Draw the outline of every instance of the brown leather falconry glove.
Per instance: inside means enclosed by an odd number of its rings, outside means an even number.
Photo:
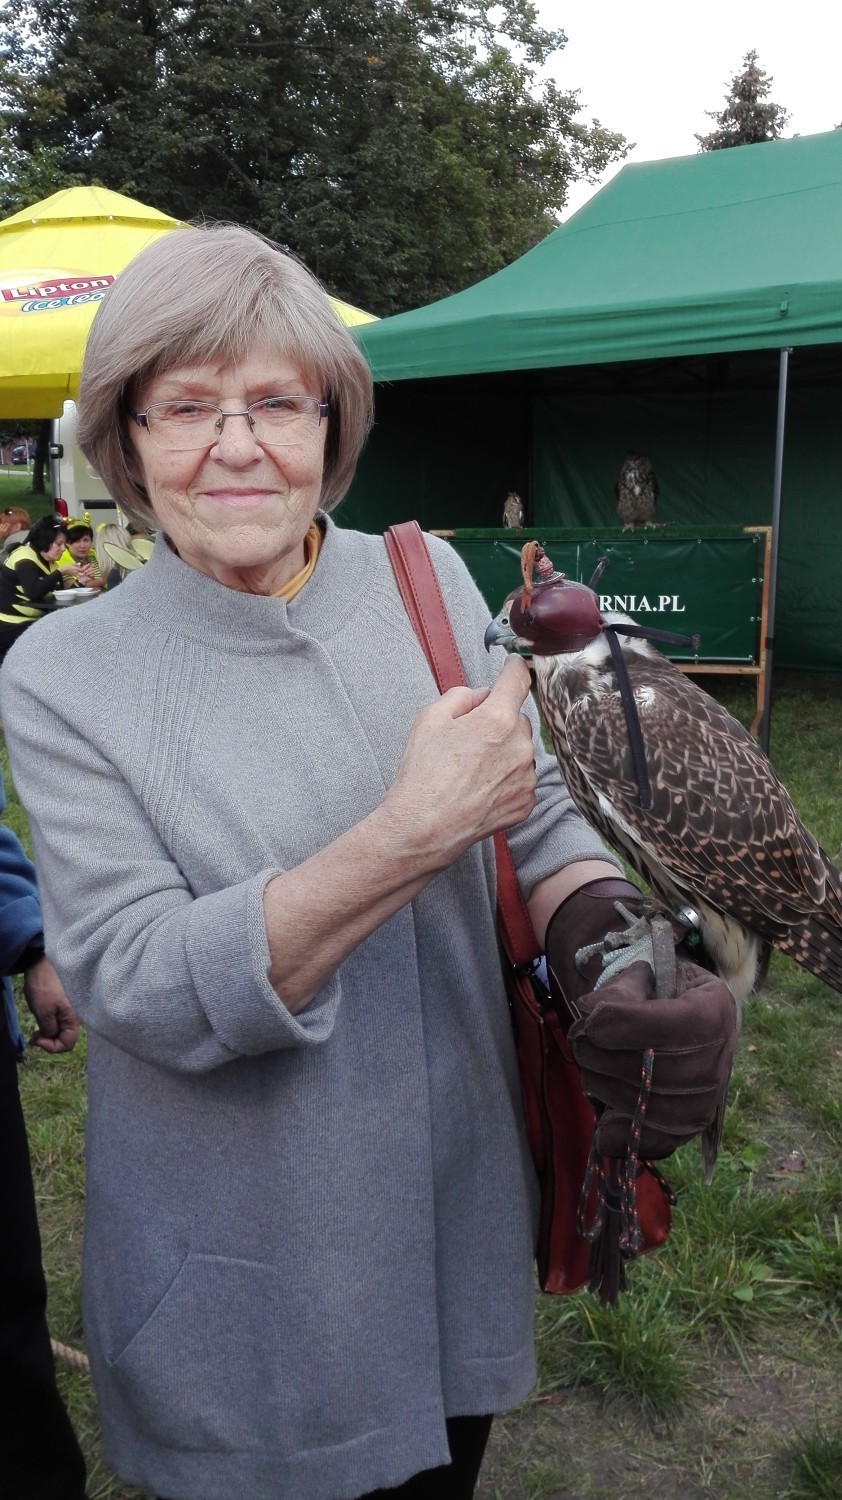
[[[694,963],[680,940],[686,929],[677,919],[661,917],[662,908],[620,877],[592,882],[572,894],[550,918],[545,943],[550,992],[582,1076],[584,1089],[598,1113],[595,1142],[599,1154],[621,1158],[627,1154],[631,1128],[641,1097],[642,1057],[652,1051],[652,1077],[637,1152],[642,1159],[662,1159],[691,1138],[720,1127],[739,1027],[734,999],[725,983]],[[671,993],[657,997],[658,942],[666,942],[665,969],[674,953],[674,969],[666,981]],[[606,957],[595,951],[609,933],[618,935]],[[632,919],[644,917],[638,935],[615,905],[618,901]],[[653,969],[651,940],[654,925],[656,949]]]
[[[727,985],[689,959],[681,941],[688,928],[624,880],[607,878],[579,888],[555,911],[548,926],[545,945],[550,992],[596,1116],[591,1152],[580,1196],[577,1226],[580,1237],[591,1244],[589,1289],[598,1293],[603,1304],[613,1304],[626,1285],[625,1265],[645,1247],[635,1205],[640,1165],[668,1155],[695,1135],[702,1135],[703,1156],[711,1171],[720,1134],[737,1033],[737,1008]]]

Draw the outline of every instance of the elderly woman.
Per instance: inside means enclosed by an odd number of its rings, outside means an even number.
[[[319,286],[297,261],[247,231],[232,226],[172,232],[143,251],[109,291],[92,326],[80,390],[80,443],[123,511],[159,529],[151,561],[85,610],[63,612],[12,653],[3,671],[2,706],[17,784],[32,821],[49,953],[90,1032],[84,1322],[108,1459],[123,1479],[175,1500],[349,1500],[374,1493],[470,1497],[493,1413],[517,1404],[531,1387],[535,1194],[495,929],[495,869],[490,834],[506,829],[537,932],[569,893],[616,870],[577,813],[540,741],[522,661],[494,662],[482,648],[488,611],[452,549],[429,539],[470,686],[439,696],[398,594],[381,537],[337,529],[328,516],[348,487],[370,421],[370,372]],[[102,691],[77,706],[64,694],[66,660],[83,660]],[[78,840],[79,803],[109,808]]]

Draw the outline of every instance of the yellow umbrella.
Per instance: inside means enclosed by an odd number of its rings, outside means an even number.
[[[178,220],[121,195],[99,187],[78,187],[62,191],[0,222],[0,417],[60,417],[65,399],[75,399],[83,349],[97,304],[118,273],[150,241],[178,226]]]
[[[0,417],[40,418],[61,416],[65,399],[75,399],[83,351],[96,306],[115,277],[147,243],[182,224],[179,220],[118,193],[100,187],[79,187],[64,190],[0,222]],[[371,314],[335,300],[336,311],[348,326],[374,320]]]
[[[330,300],[342,321],[348,327],[361,325],[380,320],[376,316],[353,305],[335,298],[331,297]]]

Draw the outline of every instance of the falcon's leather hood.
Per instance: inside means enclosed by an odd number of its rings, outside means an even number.
[[[604,626],[595,594],[586,586],[557,575],[549,580],[535,584],[528,593],[525,585],[510,595],[500,612],[486,630],[484,640],[487,649],[496,644],[511,650],[521,649],[531,655],[556,655],[579,651],[600,635]]]

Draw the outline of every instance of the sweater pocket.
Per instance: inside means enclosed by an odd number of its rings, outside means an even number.
[[[280,1286],[276,1270],[262,1263],[189,1253],[149,1317],[115,1358],[107,1362],[108,1377],[137,1427],[162,1445],[184,1451],[227,1451],[282,1446],[281,1434],[297,1425],[295,1381],[283,1378],[280,1342]]]

